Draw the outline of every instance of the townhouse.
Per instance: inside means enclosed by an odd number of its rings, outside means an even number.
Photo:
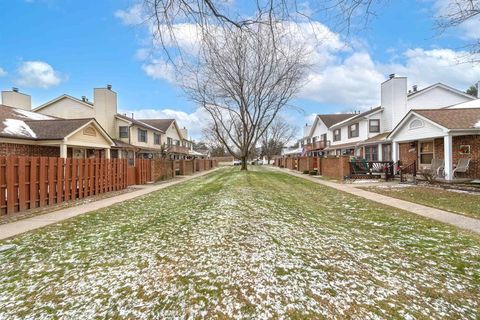
[[[149,158],[168,157],[174,159],[182,159],[196,156],[193,151],[192,142],[188,138],[188,132],[186,128],[180,129],[175,119],[135,119],[133,115],[119,114],[117,108],[117,95],[110,84],[103,88],[93,88],[93,101],[89,101],[85,96],[80,99],[64,94],[32,109],[30,96],[20,92],[16,89],[2,92],[2,102],[5,106],[0,106],[0,118],[2,125],[0,135],[2,141],[0,152],[7,154],[15,150],[15,154],[32,155],[45,155],[83,158],[95,156],[109,158],[125,158],[129,160],[129,164],[133,165],[136,158]],[[60,148],[58,152],[47,152],[45,147],[38,147],[48,145]],[[87,136],[85,139],[74,135],[78,131]],[[54,131],[56,135],[45,135],[46,131]],[[19,145],[28,145],[37,147],[24,147],[20,148]],[[63,128],[69,128],[67,133]],[[34,133],[33,128],[39,131]],[[15,131],[14,125],[18,126]]]
[[[437,109],[464,102],[475,100],[475,98],[454,88],[439,83],[420,90],[415,86],[407,93],[407,79],[403,77],[392,76],[381,85],[381,105],[361,113],[347,114],[317,115],[312,126],[306,126],[302,144],[305,150],[315,150],[318,154],[333,155],[350,155],[365,156],[371,160],[376,161],[383,158],[387,160],[391,153],[388,146],[382,146],[389,143],[386,138],[396,124],[412,109]]]
[[[1,95],[2,101],[0,105],[0,155],[46,156],[55,157],[92,157],[111,158],[111,149],[115,146],[114,142],[94,117],[88,117],[73,119],[65,119],[36,113],[31,111],[31,97],[14,89],[10,91],[2,91]]]
[[[182,132],[174,119],[156,119],[140,120],[135,118],[133,114],[129,116],[125,114],[118,113],[117,102],[117,95],[109,84],[106,88],[93,88],[93,103],[85,97],[78,99],[67,95],[63,95],[45,103],[32,111],[48,115],[69,118],[82,118],[87,116],[94,117],[112,138],[115,144],[113,153],[115,157],[126,158],[132,163],[136,157],[148,158],[169,157],[177,159],[182,159],[188,156],[189,148],[170,148],[168,143],[177,143],[186,146],[188,133],[186,129]],[[151,125],[150,121],[156,122],[157,126]]]

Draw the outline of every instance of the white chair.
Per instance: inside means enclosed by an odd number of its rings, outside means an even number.
[[[453,171],[453,173],[452,171],[454,178],[456,175],[456,173],[466,173],[468,170],[471,159],[467,158],[460,158],[458,161],[457,165]]]
[[[437,176],[443,177],[444,175],[444,159],[439,159],[433,158],[431,164],[431,173]]]

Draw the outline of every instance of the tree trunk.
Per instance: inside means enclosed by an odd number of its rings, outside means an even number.
[[[247,158],[248,157],[245,156],[241,157],[241,168],[242,172],[244,169],[245,171],[248,170],[247,167]]]

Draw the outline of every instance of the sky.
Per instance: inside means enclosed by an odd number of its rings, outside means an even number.
[[[137,118],[165,117],[177,119],[181,126],[187,126],[193,138],[200,138],[202,125],[206,119],[206,114],[185,97],[172,78],[172,69],[162,60],[151,54],[153,50],[147,28],[141,21],[141,13],[136,0],[0,0],[0,90],[9,90],[14,86],[32,96],[33,105],[37,106],[62,94],[67,94],[77,97],[86,96],[92,100],[93,88],[111,84],[118,95],[119,112],[134,113]],[[327,21],[314,21],[323,31],[322,43],[316,50],[312,68],[308,72],[308,82],[291,103],[299,109],[285,114],[289,121],[300,126],[312,120],[312,114],[360,110],[377,106],[380,98],[380,84],[392,73],[408,77],[409,86],[416,84],[419,88],[439,82],[464,90],[480,79],[480,65],[458,63],[458,57],[465,54],[464,46],[473,40],[480,28],[480,19],[441,34],[435,29],[433,17],[440,11],[448,0],[396,0],[376,9],[376,15],[365,28],[357,28],[348,36],[330,29]],[[239,0],[228,0],[230,2],[245,3]]]

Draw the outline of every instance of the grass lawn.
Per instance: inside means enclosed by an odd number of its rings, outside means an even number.
[[[25,318],[99,319],[186,318],[238,318],[259,319],[274,318],[315,319],[376,318],[439,319],[476,319],[480,313],[480,237],[460,230],[345,194],[290,175],[256,167],[247,173],[228,168],[146,196],[16,237],[8,242],[18,245],[17,250],[0,256],[0,319]]]
[[[442,189],[438,187],[422,186],[407,186],[403,187],[396,186],[387,188],[375,187],[362,188],[363,189],[374,192],[408,201],[440,209],[462,214],[476,218],[480,218],[480,194],[470,193],[466,192]]]

